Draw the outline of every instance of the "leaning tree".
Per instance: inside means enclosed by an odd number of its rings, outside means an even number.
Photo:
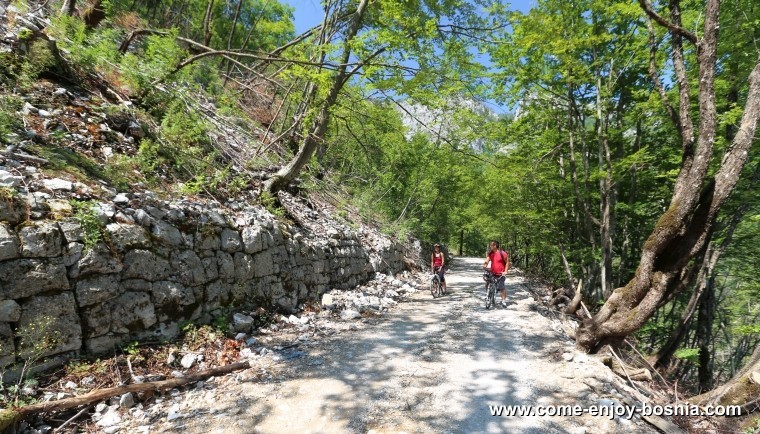
[[[672,0],[668,3],[669,16],[665,16],[646,0],[638,0],[647,18],[666,30],[671,44],[670,55],[678,89],[678,106],[671,105],[655,64],[657,47],[656,38],[651,38],[651,73],[654,86],[680,135],[682,156],[680,170],[674,185],[672,198],[667,209],[658,220],[643,246],[640,261],[634,277],[624,286],[616,289],[598,312],[583,322],[576,335],[578,347],[594,352],[607,343],[614,343],[642,327],[656,310],[686,288],[691,269],[699,264],[694,259],[702,256],[712,235],[718,213],[734,188],[751,153],[760,112],[760,58],[753,54],[754,66],[748,76],[743,112],[735,135],[720,157],[715,146],[719,123],[716,99],[716,77],[718,73],[719,0],[708,0],[701,14],[705,23],[700,34],[692,32],[682,25],[680,1]],[[695,68],[697,89],[692,91],[688,68]],[[692,113],[695,96],[698,113]],[[694,59],[685,59],[692,49]]]
[[[279,55],[286,56],[303,49],[303,43],[312,43],[317,47],[306,50],[319,53],[316,57],[297,64],[304,70],[298,74],[305,78],[298,106],[287,129],[288,147],[295,153],[292,159],[265,181],[263,189],[271,194],[281,190],[296,179],[318,149],[324,149],[331,119],[348,85],[368,84],[384,93],[399,96],[413,96],[425,93],[424,100],[452,89],[458,89],[463,93],[472,91],[475,87],[472,71],[480,68],[472,59],[471,41],[485,36],[501,24],[492,22],[493,14],[488,12],[499,5],[495,0],[387,0],[380,2],[365,0],[332,0],[324,3],[326,8],[324,22],[316,39],[306,38],[295,40]]]

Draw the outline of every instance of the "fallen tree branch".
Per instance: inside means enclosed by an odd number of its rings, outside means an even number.
[[[62,433],[64,428],[76,420],[80,417],[92,407],[88,405],[83,408],[75,415],[66,421],[58,427],[52,432],[55,433],[53,434]]]
[[[199,381],[209,377],[225,374],[250,367],[249,362],[238,362],[231,364],[205,370],[185,377],[153,382],[132,384],[121,386],[94,390],[84,395],[59,400],[40,403],[8,410],[0,410],[0,432],[3,432],[18,422],[41,412],[53,412],[75,408],[83,405],[87,405],[129,392],[138,393],[151,390],[156,391],[175,388],[187,384]]]

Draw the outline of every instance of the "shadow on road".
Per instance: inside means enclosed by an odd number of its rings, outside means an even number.
[[[563,344],[557,342],[557,334],[543,324],[549,322],[534,311],[532,297],[517,277],[507,278],[508,308],[485,309],[481,258],[459,258],[456,267],[446,274],[450,293],[434,300],[428,290],[420,291],[383,318],[364,320],[370,323],[359,331],[332,336],[305,350],[305,355],[284,362],[293,374],[276,380],[268,395],[262,397],[259,384],[250,384],[239,396],[240,411],[234,423],[245,432],[366,432],[373,429],[379,432],[507,432],[538,433],[567,432],[567,424],[550,418],[492,416],[489,406],[535,404],[539,396],[553,404],[572,404],[587,397],[540,381],[549,359]]]

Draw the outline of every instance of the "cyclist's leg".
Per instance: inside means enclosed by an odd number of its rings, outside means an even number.
[[[498,288],[500,289],[501,295],[501,299],[502,305],[506,305],[506,297],[505,276],[500,276],[498,282]]]

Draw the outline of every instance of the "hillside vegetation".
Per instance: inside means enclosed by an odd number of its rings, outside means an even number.
[[[231,206],[240,201],[256,201],[277,210],[279,191],[330,196],[341,213],[382,221],[386,232],[446,244],[451,252],[482,257],[487,240],[500,239],[519,268],[556,288],[552,303],[582,321],[575,338],[579,347],[594,353],[608,346],[645,354],[649,363],[698,402],[743,404],[749,412],[758,409],[760,358],[760,282],[756,275],[760,212],[757,125],[760,114],[760,64],[757,46],[760,6],[752,0],[650,3],[542,0],[526,14],[509,10],[507,3],[487,0],[401,1],[340,0],[324,2],[323,24],[297,35],[290,7],[275,1],[69,1],[15,2],[2,7],[0,70],[0,139],[10,152],[44,160],[41,170],[62,172],[121,191],[140,188],[171,196],[201,195]],[[48,122],[40,111],[68,93],[89,100],[87,110],[73,107]],[[483,107],[489,106],[509,107],[499,115]],[[19,193],[4,187],[0,199]],[[30,123],[29,106],[39,111]]]

